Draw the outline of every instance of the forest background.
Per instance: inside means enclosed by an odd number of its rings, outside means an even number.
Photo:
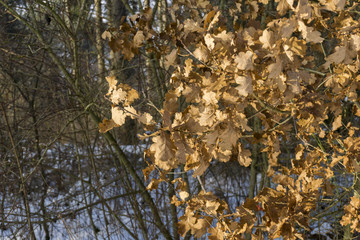
[[[359,62],[360,40],[359,21],[360,7],[358,1],[344,0],[268,0],[250,1],[132,0],[0,0],[0,113],[0,238],[7,239],[274,239],[353,239],[359,237],[360,226],[359,135]]]

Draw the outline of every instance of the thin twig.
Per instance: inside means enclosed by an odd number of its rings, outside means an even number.
[[[288,111],[283,111],[278,109],[274,107],[273,107],[259,98],[259,97],[255,95],[257,94],[252,93],[252,96],[259,102],[261,106],[265,108],[274,112],[276,112],[282,114],[289,114],[292,112]]]
[[[289,120],[293,118],[294,117],[290,115],[290,116],[283,121],[279,123],[277,123],[279,124],[275,126],[269,130],[268,129],[269,132],[273,131],[277,128],[283,125],[289,121]]]
[[[326,76],[326,74],[312,69],[302,67],[298,68],[301,70],[305,70],[309,72],[317,74],[321,76]]]
[[[204,192],[206,192],[205,188],[200,178],[200,176],[197,176],[197,180],[199,181],[201,188]]]

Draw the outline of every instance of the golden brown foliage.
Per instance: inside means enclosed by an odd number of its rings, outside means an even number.
[[[150,24],[151,9],[144,10],[144,15],[134,15],[121,25],[120,29],[110,29],[102,36],[109,38],[111,50],[122,52],[126,59],[131,59],[145,49],[146,53],[153,53],[158,59],[163,58],[163,67],[171,72],[171,77],[162,107],[158,110],[162,118],[155,121],[156,117],[146,113],[139,113],[132,105],[140,95],[129,86],[118,82],[112,77],[108,78],[110,90],[107,96],[112,103],[112,120],[105,120],[100,131],[107,131],[113,127],[122,125],[128,116],[154,129],[152,134],[144,137],[151,137],[153,143],[146,154],[151,160],[151,167],[144,171],[146,178],[152,170],[162,172],[163,179],[153,179],[147,189],[155,189],[160,181],[167,181],[165,173],[182,165],[185,171],[193,171],[193,177],[201,176],[207,169],[212,161],[228,162],[235,153],[240,164],[246,167],[253,161],[249,145],[256,143],[261,144],[261,151],[266,153],[268,164],[267,174],[274,184],[274,188],[265,188],[253,199],[248,199],[233,212],[228,207],[226,203],[209,192],[201,192],[190,197],[183,186],[178,188],[178,197],[173,196],[173,204],[186,206],[185,211],[179,222],[179,231],[183,236],[189,231],[197,238],[207,233],[210,239],[243,239],[248,233],[260,238],[265,231],[271,239],[282,236],[286,239],[303,238],[301,229],[308,229],[311,212],[322,195],[331,195],[329,180],[334,176],[333,167],[340,162],[350,174],[359,171],[359,137],[355,134],[358,129],[349,122],[344,122],[343,101],[355,104],[351,111],[360,116],[358,108],[359,70],[360,35],[355,2],[352,6],[346,1],[303,1],[276,0],[276,11],[270,12],[269,1],[238,1],[234,9],[230,9],[233,22],[229,24],[229,18],[224,17],[222,11],[210,5],[208,1],[177,1],[171,6],[173,20],[166,28],[165,32],[157,32]],[[359,232],[358,221],[359,201],[353,196],[351,203],[345,209],[346,213],[341,223],[345,225],[352,223],[351,228]],[[284,165],[279,160],[281,142],[293,138],[297,139],[297,145],[290,164]],[[249,123],[249,108],[261,121],[261,131],[256,133]],[[180,15],[182,8],[194,9],[195,7],[205,9],[204,17],[192,10],[192,18],[183,19]],[[324,48],[324,43],[336,39],[336,46]],[[310,142],[312,138],[319,140],[317,146]],[[181,100],[187,101],[184,107],[178,105]],[[328,119],[331,113],[334,120]]]

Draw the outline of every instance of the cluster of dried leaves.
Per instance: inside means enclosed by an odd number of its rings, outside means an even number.
[[[178,197],[174,195],[173,204],[186,206],[185,214],[179,219],[180,233],[184,236],[189,230],[196,238],[208,233],[210,239],[242,239],[246,233],[260,238],[265,231],[271,239],[281,236],[290,239],[303,238],[300,229],[307,229],[311,212],[315,207],[320,195],[331,195],[332,186],[329,180],[333,177],[333,167],[341,163],[349,173],[360,171],[358,129],[346,121],[343,110],[344,101],[354,103],[350,111],[360,117],[357,91],[360,87],[359,63],[360,37],[357,6],[344,0],[321,0],[317,1],[303,0],[275,0],[276,11],[269,11],[269,0],[251,1],[238,1],[227,17],[206,1],[190,1],[178,0],[173,3],[170,14],[174,20],[160,33],[151,27],[152,9],[145,9],[143,15],[135,15],[124,21],[119,29],[110,29],[103,34],[113,51],[122,53],[129,60],[142,51],[153,54],[163,61],[163,67],[173,72],[160,113],[162,117],[158,122],[150,113],[137,111],[132,105],[139,97],[138,92],[127,85],[120,83],[113,77],[108,77],[109,87],[108,98],[112,103],[112,120],[105,120],[99,127],[103,132],[124,124],[126,116],[138,120],[148,130],[152,130],[152,134],[140,138],[151,138],[153,143],[146,153],[153,164],[143,172],[147,177],[152,170],[162,171],[164,178],[152,180],[148,189],[155,189],[159,182],[166,180],[166,173],[184,164],[184,171],[193,171],[193,177],[201,176],[213,161],[227,162],[236,155],[238,163],[246,167],[253,162],[249,145],[259,143],[268,160],[268,175],[276,185],[275,189],[265,188],[253,199],[248,199],[233,212],[228,209],[227,205],[212,194],[203,192],[190,198],[180,178],[174,181],[181,185],[178,189]],[[294,134],[299,143],[290,166],[284,166],[277,160],[281,153],[280,142],[290,140]],[[358,222],[359,198],[353,197],[350,205],[345,208],[346,213],[341,224],[346,225],[356,220],[352,227],[353,231],[360,231]],[[251,109],[261,121],[261,130],[255,132],[248,124],[249,115],[245,109]],[[182,9],[190,10],[192,18],[181,18]],[[179,108],[180,100],[186,100],[186,107]],[[311,137],[317,139],[319,145],[310,144]],[[206,13],[203,17],[196,9],[201,9]],[[259,215],[258,203],[263,207]],[[334,120],[328,120],[330,113]]]

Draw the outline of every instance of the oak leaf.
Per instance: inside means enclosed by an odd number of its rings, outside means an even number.
[[[117,44],[121,44],[121,52],[126,60],[130,60],[134,58],[136,51],[135,52],[132,44],[133,43],[128,40],[123,40],[119,42],[117,42]]]
[[[345,214],[344,216],[343,214],[341,221],[340,219],[340,223],[343,227],[344,226],[350,225],[353,221],[351,214]]]
[[[152,138],[153,143],[150,148],[150,151],[154,153],[155,164],[162,169],[166,170],[170,170],[176,167],[177,165],[177,160],[175,157],[175,146],[168,133],[162,131],[158,136]]]
[[[208,216],[203,216],[203,218],[199,218],[202,216],[193,215],[195,214],[188,208],[187,208],[184,215],[179,218],[179,232],[183,237],[190,229],[195,238],[199,238],[203,236],[205,234],[207,229],[210,225],[212,221],[212,217]]]
[[[299,144],[295,149],[296,154],[295,155],[295,159],[298,160],[299,160],[303,157],[305,148],[302,144]]]
[[[209,25],[209,24],[213,18],[215,16],[216,12],[217,11],[213,10],[209,12],[206,16],[204,22],[204,30],[208,30],[207,29]]]
[[[179,218],[179,223],[178,221],[179,226],[179,230],[178,230],[180,234],[184,237],[186,233],[190,230],[192,226],[196,223],[197,219],[198,218],[194,217],[194,213],[188,208],[186,208],[184,215]]]
[[[238,160],[239,164],[245,167],[247,167],[251,164],[252,160],[250,156],[251,156],[251,154],[250,150],[246,149],[243,149],[240,143],[238,145]]]
[[[108,31],[104,31],[101,36],[104,40],[109,39],[111,39],[112,36],[110,32]]]
[[[207,28],[208,31],[212,29],[217,22],[219,21],[219,17],[221,13],[221,11],[217,11],[216,13],[209,24],[209,26],[207,27],[205,27],[205,23],[204,26],[205,30]]]
[[[146,125],[151,125],[155,123],[153,120],[153,117],[148,113],[143,113],[143,115],[142,113],[138,119],[140,122]]]
[[[300,18],[303,19],[307,19],[311,18],[312,14],[312,8],[308,1],[309,0],[299,0],[298,3],[297,7],[296,7],[295,11]]]
[[[348,45],[344,45],[346,46],[338,46],[335,48],[335,52],[327,57],[326,59],[326,63],[322,65],[324,68],[328,68],[330,65],[334,63],[337,64],[343,63],[348,64],[352,63],[352,59],[357,55],[355,51],[350,49],[348,49]]]
[[[288,2],[290,0],[276,0],[274,1],[278,3],[276,10],[279,12],[280,15],[284,15],[287,11],[289,8],[290,10],[290,6]]]
[[[245,52],[240,52],[235,58],[235,63],[237,63],[237,68],[241,70],[253,70],[254,68],[253,64],[254,56],[253,52],[249,51]]]
[[[302,21],[298,21],[298,27],[299,31],[301,31],[303,37],[306,41],[307,42],[319,43],[323,42],[324,38],[320,37],[321,35],[322,34],[318,31],[314,30],[314,28],[312,27],[307,27]]]
[[[174,65],[177,57],[177,49],[173,49],[165,58],[165,61],[164,66],[166,70],[168,70],[170,66]]]
[[[276,84],[281,93],[284,93],[287,88],[286,81],[286,75],[282,73],[278,76],[280,77],[275,78],[274,81]]]
[[[356,196],[352,196],[354,197],[351,197],[351,201],[350,203],[354,208],[359,209],[360,209],[360,198]]]
[[[282,62],[280,59],[277,59],[275,63],[270,64],[268,67],[269,75],[268,77],[271,78],[275,78],[279,76],[283,69]]]
[[[204,100],[206,105],[216,105],[218,101],[217,96],[218,95],[214,92],[206,90],[204,90],[203,95],[203,100]]]
[[[246,76],[238,76],[235,78],[235,82],[240,86],[237,86],[236,88],[238,91],[239,95],[247,97],[245,96],[247,96],[253,92],[252,80],[250,76],[248,75]]]
[[[203,62],[207,62],[209,58],[209,53],[207,48],[202,44],[199,44],[201,45],[197,48],[195,50],[193,53],[194,56],[199,60]]]
[[[229,45],[234,45],[234,34],[232,32],[228,32],[225,30],[215,35],[214,38],[218,41],[222,42],[223,45],[226,45],[224,44],[231,46]]]
[[[208,228],[208,233],[211,234],[208,238],[210,240],[224,240],[224,232],[222,228],[224,227],[222,226],[221,222],[218,222],[216,226],[217,227],[214,227]]]
[[[174,113],[178,111],[178,96],[176,92],[172,90],[170,90],[165,94],[164,109],[164,110],[169,112],[170,113]]]
[[[188,198],[189,197],[189,193],[186,191],[183,191],[179,192],[180,199],[183,201],[185,201],[187,197]]]
[[[128,116],[125,111],[122,110],[118,107],[112,107],[112,119],[114,122],[116,124],[120,126],[124,124],[125,122],[126,117]]]
[[[127,92],[123,91],[124,90],[120,88],[118,89],[117,89],[113,91],[111,96],[110,99],[112,102],[113,103],[117,105],[126,100],[127,94]]]
[[[259,39],[262,44],[263,42],[263,48],[273,48],[274,46],[274,34],[271,30],[265,29],[267,30],[264,30],[262,35]]]
[[[195,178],[196,177],[200,176],[207,170],[210,165],[211,158],[204,147],[201,147],[203,148],[197,151],[202,151],[198,155],[197,160],[201,163],[195,169],[192,176]],[[193,157],[197,155],[195,154],[198,152],[194,152]]]
[[[142,46],[144,39],[145,41],[145,35],[144,37],[143,31],[137,31],[133,39],[133,47],[138,48]]]
[[[332,130],[334,131],[341,127],[342,125],[342,116],[340,115],[336,117],[332,125]]]
[[[200,27],[198,22],[196,22],[190,18],[189,18],[185,20],[184,25],[184,31],[186,34],[190,32],[198,32],[200,33],[204,31],[205,30],[201,27]]]
[[[191,58],[189,58],[185,60],[184,75],[185,77],[189,77],[189,75],[192,70],[193,66],[193,62]]]
[[[346,3],[346,0],[320,0],[320,2],[324,5],[323,8],[329,11],[339,11],[343,10]]]
[[[280,27],[280,36],[285,39],[289,39],[292,35],[295,30],[296,30],[297,26],[297,21],[294,19],[288,19],[285,21],[283,21],[279,23]]]
[[[240,126],[243,131],[252,131],[252,130],[248,125],[248,120],[245,114],[241,112],[236,112],[235,118],[234,118],[236,126],[240,128]]]
[[[104,119],[102,123],[99,123],[99,131],[100,133],[104,133],[114,128],[114,127],[118,127],[119,125],[115,123],[113,119],[107,120],[109,119]]]
[[[142,170],[145,180],[146,182],[149,178],[150,173],[156,169],[154,165],[151,165]]]
[[[112,90],[116,89],[116,87],[117,81],[115,76],[109,76],[105,78],[107,81],[109,85],[109,92],[113,91]]]
[[[211,3],[207,0],[198,0],[200,1],[196,1],[197,6],[204,9],[207,7],[209,7],[207,6]]]
[[[127,93],[127,97],[125,101],[124,105],[128,105],[133,103],[135,100],[139,98],[139,96],[138,92],[134,89],[130,89]]]
[[[238,132],[238,131],[231,122],[227,122],[227,127],[223,130],[219,136],[220,142],[219,141],[219,146],[223,152],[224,151],[229,150],[231,153],[231,151],[236,145],[239,137]]]
[[[196,223],[191,228],[191,232],[194,236],[195,238],[199,238],[203,236],[206,233],[207,229],[210,225],[212,221],[212,217],[208,216],[204,216],[204,218],[198,219]]]
[[[214,131],[208,133],[204,136],[203,140],[209,148],[212,147],[213,147],[217,144],[219,135],[219,131],[217,127]]]
[[[216,119],[215,111],[212,106],[208,105],[210,106],[205,107],[203,111],[199,113],[199,122],[200,126],[211,126],[215,123]]]
[[[299,94],[301,93],[301,89],[299,75],[298,73],[291,71],[289,71],[287,72],[288,78],[286,82],[288,86],[289,86],[291,91],[295,94]]]
[[[215,40],[211,35],[212,34],[207,33],[204,38],[205,43],[210,51],[214,49],[215,45],[214,39]]]
[[[190,147],[188,143],[182,135],[181,137],[181,134],[177,132],[176,131],[173,135],[174,140],[174,144],[176,148],[176,158],[180,163],[185,164],[186,164],[186,157],[194,153],[194,150]]]
[[[151,191],[157,189],[159,184],[165,180],[152,178],[146,189]]]
[[[356,50],[354,51],[359,51],[360,49],[360,36],[358,35],[351,35],[351,40],[350,42],[352,49]]]
[[[200,100],[200,96],[201,90],[199,86],[190,84],[191,85],[186,85],[185,88],[182,93],[185,97],[187,102],[198,102]]]
[[[284,50],[287,51],[291,51],[296,54],[300,56],[304,56],[306,53],[307,48],[306,43],[304,40],[300,40],[294,37],[292,37],[284,46]]]
[[[250,46],[254,45],[255,43],[255,39],[254,39],[257,33],[257,31],[254,27],[250,27],[245,29],[244,29],[243,33],[243,37],[246,42],[247,40],[247,45]]]

